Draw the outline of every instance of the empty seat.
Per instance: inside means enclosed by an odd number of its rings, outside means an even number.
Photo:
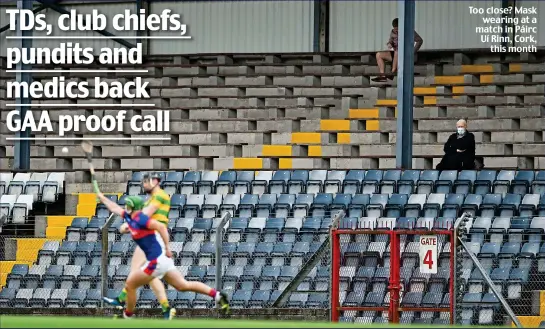
[[[288,170],[279,170],[275,172],[274,173],[271,180],[269,181],[268,186],[269,193],[274,194],[279,194],[286,193],[287,191],[287,185],[289,180],[290,180],[292,171]]]
[[[491,192],[492,185],[496,177],[496,171],[492,170],[482,170],[477,173],[477,178],[474,183],[474,193],[476,194],[483,195]]]
[[[342,170],[332,170],[328,172],[327,171],[327,176],[325,181],[324,184],[323,192],[327,193],[331,193],[335,194],[341,192],[343,183],[345,181],[346,175],[346,171]],[[311,175],[312,177],[312,172]]]
[[[233,188],[236,180],[237,178],[237,172],[235,171],[222,171],[215,183],[215,190],[217,194],[224,195],[228,194],[233,192]]]
[[[343,182],[342,181],[343,187],[343,193],[347,194],[351,194],[353,195],[357,193],[361,193],[361,188],[362,182],[365,176],[365,171],[363,170],[349,170]]]
[[[378,188],[382,180],[383,172],[382,170],[368,170],[366,173],[362,183],[362,188],[361,193],[366,194],[371,194],[379,192]]]
[[[209,194],[214,193],[214,188],[215,184],[218,179],[219,175],[219,171],[203,171],[202,174],[201,178],[196,184],[197,188],[197,192],[200,194],[208,195]]]
[[[397,183],[397,192],[400,194],[405,194],[410,195],[414,193],[415,187],[420,177],[420,171],[418,170],[405,170],[401,175],[401,176]]]
[[[535,174],[534,171],[520,170],[522,171],[518,171],[511,182],[511,193],[519,194],[523,195],[529,192],[529,189],[534,179]]]
[[[253,187],[252,183],[254,179],[255,173],[254,171],[238,171],[236,181],[234,182],[233,193],[236,194],[241,194],[250,193],[250,192]],[[260,176],[261,180],[262,176]],[[264,193],[263,191],[261,194]],[[266,182],[265,185],[266,187]]]
[[[472,192],[474,182],[477,178],[477,171],[473,170],[462,170],[459,174],[457,178],[454,182],[453,189],[453,193],[462,194],[466,195]]]
[[[294,170],[291,175],[290,179],[287,183],[287,193],[293,194],[304,193],[308,185],[307,181],[309,180],[309,172],[306,170]],[[319,183],[318,193],[321,189],[321,185],[323,181]],[[311,193],[313,192],[308,192]]]

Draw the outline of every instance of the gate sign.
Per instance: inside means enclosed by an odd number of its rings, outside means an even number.
[[[421,235],[420,238],[419,254],[420,264],[420,272],[425,273],[436,274],[437,270],[438,240],[436,235]]]

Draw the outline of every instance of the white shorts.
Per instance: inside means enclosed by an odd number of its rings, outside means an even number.
[[[158,258],[152,261],[147,261],[141,268],[145,273],[156,278],[162,279],[166,273],[172,270],[176,270],[176,268],[173,260],[162,253]]]
[[[164,254],[161,254],[156,260],[152,261],[147,261],[141,268],[145,273],[152,276],[156,278],[162,279],[166,273],[172,270],[176,269],[173,259],[169,258]],[[156,237],[163,250],[165,247],[163,241],[159,233],[156,231]]]

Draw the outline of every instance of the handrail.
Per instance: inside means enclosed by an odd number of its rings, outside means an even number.
[[[223,235],[223,230],[225,225],[230,221],[231,217],[231,213],[226,213],[223,217],[219,225],[216,229],[216,238],[215,243],[216,251],[215,262],[216,266],[215,281],[215,287],[219,292],[222,288],[222,257]]]

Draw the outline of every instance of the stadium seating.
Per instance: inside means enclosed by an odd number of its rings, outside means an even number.
[[[464,211],[474,212],[476,218],[468,224],[469,244],[494,281],[500,283],[502,294],[514,305],[524,305],[529,281],[545,275],[544,257],[545,201],[543,171],[467,171],[457,172],[378,170],[304,170],[290,171],[281,170],[260,172],[208,171],[166,172],[163,184],[173,193],[169,227],[176,266],[188,278],[213,284],[215,272],[215,235],[222,214],[230,212],[234,217],[226,228],[223,243],[223,286],[231,295],[234,307],[263,307],[271,304],[325,239],[334,214],[341,209],[347,212],[340,224],[341,229],[390,229],[443,229],[452,227],[454,219]],[[0,295],[0,305],[19,307],[97,307],[100,298],[101,227],[110,213],[99,204],[93,218],[74,217],[64,240],[45,242],[35,264],[14,266]],[[382,306],[389,298],[387,293],[390,259],[389,236],[377,234],[372,236],[344,236],[341,240],[341,306]],[[418,265],[418,240],[409,236],[402,244],[401,275],[403,285],[402,306],[442,307],[449,304],[448,284],[450,277],[449,240],[441,239],[438,274],[421,274]],[[463,277],[466,282],[463,316],[465,323],[487,324],[498,319],[490,316],[499,305],[472,264],[464,264]],[[329,295],[329,261],[325,260],[310,272],[287,302],[286,307],[327,307]],[[121,288],[129,270],[128,261],[135,246],[130,237],[116,232],[121,222],[118,218],[109,230],[108,279],[112,295]],[[211,299],[171,290],[169,294],[177,307],[211,307]],[[402,312],[402,322],[442,324],[448,321],[448,316],[431,312]],[[345,311],[342,320],[360,323],[383,322],[386,315],[379,312],[361,312]],[[141,290],[140,307],[158,307],[150,290]],[[138,180],[142,173],[135,172],[126,192],[137,195],[141,192]],[[111,196],[121,204],[125,197]]]
[[[14,175],[11,173],[0,173],[0,217],[5,215],[7,220],[4,224],[8,223],[17,224],[25,224],[30,211],[32,211],[34,203],[38,202],[49,203],[54,203],[58,198],[59,194],[63,193],[64,189],[64,173],[48,173],[37,172],[33,173],[17,173]]]
[[[200,170],[363,169],[395,169],[396,113],[396,78],[391,84],[375,83],[369,79],[378,72],[373,54],[344,54],[285,54],[154,56],[146,60],[146,64],[126,68],[147,69],[148,73],[95,73],[103,78],[122,80],[142,76],[149,86],[150,99],[128,99],[116,100],[123,104],[155,103],[154,108],[144,106],[128,110],[126,120],[137,114],[149,114],[157,110],[170,110],[170,131],[163,133],[145,133],[132,131],[128,123],[120,133],[82,131],[67,137],[110,137],[114,140],[95,141],[95,162],[101,180],[112,181],[107,172],[129,172],[135,170]],[[455,121],[462,117],[469,118],[469,130],[475,134],[477,154],[484,157],[485,168],[545,169],[544,128],[545,75],[542,54],[535,54],[536,60],[511,56],[506,59],[497,54],[473,52],[438,52],[421,50],[415,67],[414,144],[414,169],[433,169],[443,154],[443,144],[455,129]],[[71,173],[87,169],[80,147],[60,141],[45,141],[32,145],[31,170],[62,170],[71,172],[69,181],[86,182],[83,176]],[[73,114],[94,114],[100,116],[117,112],[95,107],[97,100],[91,98],[74,100],[79,104],[89,105],[73,110]],[[9,170],[9,162],[15,153],[10,141],[0,140],[0,152],[5,155],[0,161],[0,169]],[[162,141],[135,141],[120,146],[117,137],[137,136],[170,138]],[[92,83],[93,77],[74,72],[66,77]],[[38,73],[33,76],[34,81],[50,80],[54,73]],[[0,87],[0,109],[9,111],[8,102]],[[49,108],[53,122],[64,109]],[[58,103],[59,99],[44,99],[42,103]],[[52,69],[47,66],[35,65],[35,69]],[[120,182],[127,178],[117,175],[114,179]],[[70,65],[64,69],[82,68]],[[60,152],[66,145],[68,153]],[[3,81],[13,77],[4,75]]]

